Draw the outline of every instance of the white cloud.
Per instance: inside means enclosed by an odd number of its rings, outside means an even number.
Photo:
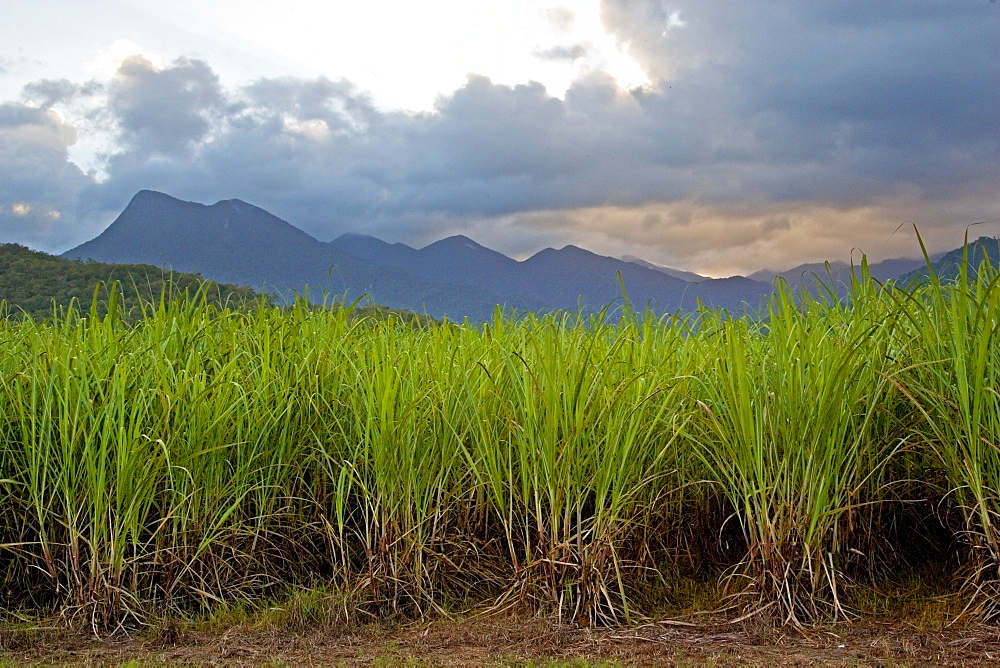
[[[469,74],[480,74],[500,83],[515,84],[536,79],[552,93],[560,96],[574,79],[598,70],[607,72],[628,88],[646,83],[645,74],[623,47],[608,32],[601,21],[599,0],[566,0],[556,3],[527,0],[432,0],[416,3],[405,0],[351,3],[296,0],[278,3],[262,0],[247,0],[235,12],[231,3],[220,0],[179,0],[166,4],[131,2],[156,20],[195,34],[219,47],[252,51],[306,77],[346,78],[371,93],[376,104],[385,109],[431,110],[438,96],[449,93],[461,85]],[[534,55],[557,44],[587,44],[588,56],[578,61],[540,60]]]

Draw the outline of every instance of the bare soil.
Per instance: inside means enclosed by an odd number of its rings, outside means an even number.
[[[739,625],[705,621],[667,620],[631,628],[587,629],[562,625],[550,619],[514,614],[502,614],[389,626],[377,624],[340,628],[334,625],[298,630],[235,625],[223,630],[179,631],[174,626],[141,636],[100,639],[89,633],[54,629],[0,631],[0,664],[108,666],[125,664],[145,666],[172,665],[239,666],[259,665],[428,666],[500,665],[591,665],[661,666],[682,665],[822,665],[935,666],[1000,664],[1000,627],[969,624],[924,630],[905,623],[867,621],[800,630],[774,628],[750,622]]]

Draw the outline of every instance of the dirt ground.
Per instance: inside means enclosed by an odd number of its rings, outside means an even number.
[[[1000,627],[975,625],[925,630],[904,624],[867,621],[805,630],[777,630],[763,626],[669,620],[631,628],[590,630],[570,627],[542,618],[507,614],[409,624],[390,628],[372,625],[347,629],[313,628],[298,632],[241,625],[214,631],[182,631],[167,629],[143,636],[99,639],[92,634],[62,630],[0,631],[0,665],[158,666],[169,665],[246,666],[250,665],[439,666],[490,665],[615,665],[638,666],[691,665],[928,665],[1000,665]]]

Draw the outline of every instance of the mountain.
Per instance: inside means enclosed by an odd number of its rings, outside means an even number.
[[[477,286],[498,295],[503,295],[513,301],[521,299],[516,294],[515,284],[510,279],[517,269],[518,262],[496,251],[489,249],[462,235],[447,237],[418,250],[401,243],[390,244],[371,236],[346,233],[329,243],[368,262],[397,267],[419,277],[467,286]]]
[[[635,309],[650,308],[659,314],[694,309],[699,303],[738,312],[759,306],[773,290],[772,279],[780,275],[795,283],[811,283],[814,274],[847,285],[851,268],[844,263],[822,264],[803,265],[784,272],[759,272],[748,277],[711,279],[632,258],[616,259],[570,245],[559,249],[547,248],[520,262],[483,246],[463,235],[451,236],[419,249],[365,235],[345,234],[328,243],[320,241],[262,209],[235,199],[208,205],[182,201],[161,193],[141,190],[104,233],[65,253],[65,257],[116,263],[142,263],[196,272],[220,282],[247,285],[266,290],[284,299],[307,290],[314,301],[326,294],[351,301],[364,295],[387,307],[455,319],[489,320],[496,306],[532,311],[563,310],[594,312],[623,303],[622,284]],[[870,265],[872,276],[883,281],[923,262],[915,260],[890,260]]]
[[[737,285],[727,281],[692,283],[637,264],[599,255],[572,245],[559,249],[545,249],[524,261],[520,279],[527,294],[567,309],[577,309],[577,303],[595,310],[622,298],[620,276],[630,301],[638,309],[649,307],[660,314],[697,308],[699,301],[708,306],[741,311],[747,304],[752,308],[760,305],[762,295],[770,293],[770,286],[750,281]]]
[[[199,275],[188,273],[167,273],[158,267],[141,264],[106,264],[95,262],[81,262],[47,254],[14,244],[0,244],[0,301],[7,302],[10,312],[1,316],[16,317],[23,312],[37,320],[53,315],[53,305],[67,306],[75,300],[83,312],[89,312],[97,287],[102,286],[98,293],[98,310],[102,315],[107,311],[103,298],[108,296],[108,285],[117,281],[122,305],[126,312],[144,303],[156,302],[165,291],[192,292],[201,289],[206,290],[206,297],[214,303],[234,306],[258,303],[260,297],[249,288],[208,282]]]
[[[770,285],[746,279],[709,279],[693,274],[700,282],[694,283],[645,264],[602,256],[572,245],[559,249],[547,248],[520,262],[485,247],[464,236],[451,236],[418,250],[402,244],[390,244],[368,236],[349,234],[337,238],[331,244],[371,262],[392,265],[418,276],[465,286],[474,286],[505,296],[506,302],[513,305],[539,303],[549,308],[576,311],[582,307],[593,313],[608,305],[622,302],[622,281],[629,299],[635,308],[642,309],[648,306],[659,314],[696,308],[699,300],[706,305],[740,310],[747,304],[754,308],[771,289]]]
[[[676,269],[657,264],[631,255],[626,255],[619,258],[623,261],[632,263],[664,273],[689,282],[700,282],[708,279],[707,277],[691,272]]]
[[[331,245],[318,240],[264,210],[239,200],[225,200],[209,206],[180,200],[154,191],[140,191],[111,225],[96,238],[64,253],[64,257],[114,263],[145,263],[181,271],[197,271],[217,281],[254,286],[286,298],[309,289],[311,298],[319,299],[323,293],[352,300],[367,294],[382,305],[440,317],[488,319],[501,298],[482,289],[457,290],[445,283],[420,278],[392,266],[377,266]]]
[[[850,285],[852,267],[848,263],[838,261],[827,263],[809,263],[800,265],[785,271],[762,270],[749,275],[750,279],[772,283],[776,277],[781,277],[793,284],[813,283],[817,278],[827,283]],[[869,264],[869,274],[881,283],[896,278],[902,274],[925,266],[924,259],[895,258]],[[860,267],[856,264],[855,271]]]
[[[811,282],[816,276],[825,281],[829,279],[839,280],[849,277],[850,266],[843,262],[835,262],[805,263],[784,271],[779,271],[768,269],[763,269],[748,275],[750,279],[766,282],[771,282],[780,277],[791,283]]]
[[[1000,238],[988,237],[984,236],[968,244],[968,251],[966,257],[964,246],[939,255],[931,257],[932,261],[931,267],[938,278],[942,280],[950,280],[956,278],[959,274],[964,256],[968,269],[968,277],[973,278],[978,276],[980,267],[984,261],[988,261],[994,268],[1000,268]],[[913,281],[922,281],[928,278],[928,269],[926,263],[922,262],[920,268],[908,272],[900,276],[896,282],[900,285],[906,285]]]
[[[347,233],[328,243],[332,246],[348,252],[363,260],[377,264],[383,264],[401,267],[412,261],[412,257],[417,253],[416,249],[401,243],[390,244],[375,237],[363,234]]]

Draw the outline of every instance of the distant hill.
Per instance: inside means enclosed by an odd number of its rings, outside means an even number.
[[[372,236],[355,234],[345,234],[330,242],[331,246],[350,253],[367,262],[377,265],[386,265],[398,268],[418,277],[466,287],[478,287],[492,294],[504,296],[506,304],[530,310],[550,308],[544,301],[538,301],[518,293],[519,283],[511,279],[517,270],[518,262],[498,252],[480,245],[467,237],[459,235],[445,238],[418,250],[401,243],[390,244]]]
[[[558,250],[545,249],[524,261],[527,278],[535,284],[542,297],[568,305],[582,293],[588,299],[587,306],[598,307],[622,296],[617,277],[620,273],[631,302],[638,309],[649,307],[658,313],[697,309],[699,302],[709,307],[721,307],[736,311],[760,306],[763,297],[772,290],[769,285],[745,279],[720,279],[692,283],[650,268],[600,255],[575,246],[570,245]]]
[[[708,279],[708,277],[702,276],[696,273],[676,269],[657,264],[631,255],[627,255],[619,258],[623,261],[632,263],[664,273],[689,282],[700,282]]]
[[[788,270],[782,271],[762,270],[751,274],[749,278],[760,281],[771,282],[777,277],[781,277],[793,284],[809,283],[818,278],[826,282],[831,281],[835,283],[850,284],[852,266],[840,261],[827,263],[813,263],[803,264]],[[924,267],[926,262],[922,259],[894,258],[870,264],[869,269],[870,275],[875,279],[881,282],[896,278],[904,273]]]
[[[557,249],[547,248],[520,262],[487,248],[464,236],[451,236],[418,250],[402,244],[389,244],[371,236],[347,234],[333,240],[331,244],[370,262],[395,266],[421,277],[445,281],[458,285],[480,287],[493,293],[507,295],[508,304],[542,304],[551,309],[596,311],[610,304],[622,304],[623,298],[619,274],[634,308],[642,309],[648,306],[658,313],[695,309],[700,301],[706,305],[739,310],[745,306],[756,307],[771,289],[770,285],[741,278],[717,280],[698,276],[699,282],[693,283],[643,263],[602,256],[572,245]]]
[[[968,275],[973,278],[977,276],[983,262],[987,261],[995,268],[1000,267],[1000,239],[985,236],[969,243],[967,259]],[[942,280],[951,280],[958,276],[963,262],[964,248],[958,248],[933,258],[931,266],[937,277]],[[928,269],[924,261],[919,268],[899,276],[896,284],[905,285],[913,281],[927,280],[928,274]]]
[[[168,272],[153,266],[140,264],[122,265],[75,261],[32,250],[16,244],[1,244],[0,249],[0,301],[5,301],[9,309],[7,316],[16,318],[25,313],[37,320],[53,315],[53,304],[66,307],[75,299],[82,310],[89,312],[97,286],[102,285],[99,295],[98,312],[103,315],[106,311],[105,299],[112,282],[118,282],[123,306],[128,311],[143,301],[147,303],[157,301],[166,289],[175,293],[205,289],[209,300],[234,306],[257,303],[260,298],[251,288],[207,281],[197,274]]]

